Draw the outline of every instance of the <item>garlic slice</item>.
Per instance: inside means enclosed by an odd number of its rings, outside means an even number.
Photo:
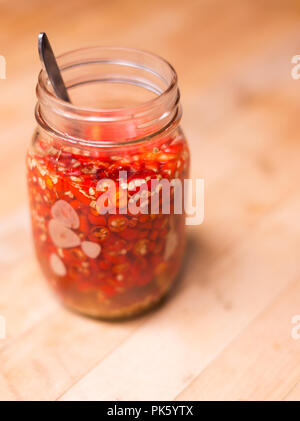
[[[54,253],[52,253],[50,257],[50,264],[51,268],[56,275],[61,276],[65,276],[67,272],[66,268],[63,262],[59,257],[59,256]]]
[[[52,206],[51,213],[54,219],[55,219],[59,220],[62,224],[68,228],[72,228],[75,229],[79,228],[80,223],[79,218],[76,212],[73,208],[67,201],[60,199]]]
[[[51,219],[48,226],[50,236],[53,242],[57,247],[64,248],[68,248],[75,247],[80,245],[80,238],[70,229],[65,226],[57,219]]]
[[[166,243],[165,247],[164,256],[164,260],[168,260],[174,253],[177,247],[178,243],[178,237],[176,233],[172,228],[167,235]]]
[[[98,244],[94,242],[88,241],[83,241],[81,244],[82,251],[89,257],[92,258],[97,258],[99,255],[101,251],[101,246]]]

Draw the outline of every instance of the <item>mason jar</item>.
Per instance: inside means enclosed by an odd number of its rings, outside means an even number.
[[[34,244],[38,261],[47,280],[62,302],[69,308],[91,316],[108,319],[129,317],[144,311],[158,303],[168,293],[178,274],[184,253],[184,232],[185,222],[184,209],[178,210],[174,204],[175,184],[182,185],[189,172],[189,153],[187,143],[179,124],[181,117],[180,97],[176,72],[170,64],[156,55],[132,49],[95,47],[72,51],[58,57],[57,61],[71,99],[70,103],[59,99],[54,93],[46,73],[43,69],[38,77],[36,115],[37,125],[27,156],[27,173]],[[169,203],[164,204],[164,182],[169,185]],[[179,199],[185,196],[183,191]]]

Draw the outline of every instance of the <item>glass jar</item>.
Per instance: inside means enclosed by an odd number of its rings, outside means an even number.
[[[177,76],[171,65],[161,58],[149,53],[132,49],[95,47],[66,53],[57,59],[72,102],[68,103],[56,97],[44,70],[38,78],[36,116],[38,124],[27,155],[27,172],[34,243],[38,260],[48,281],[66,306],[90,316],[112,319],[133,316],[149,308],[160,301],[170,289],[178,273],[184,252],[184,235],[185,217],[183,212],[176,212],[173,201],[174,187],[170,189],[170,208],[168,212],[162,211],[163,189],[160,181],[182,180],[188,176],[189,162],[188,146],[179,125],[181,114]]]

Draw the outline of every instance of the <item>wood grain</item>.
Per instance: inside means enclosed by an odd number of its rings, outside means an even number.
[[[7,60],[7,80],[0,80],[0,127],[2,152],[0,156],[0,275],[0,314],[6,318],[7,338],[0,341],[0,400],[178,399],[265,400],[300,400],[300,342],[291,338],[291,317],[300,313],[299,288],[299,241],[300,235],[299,164],[300,142],[299,136],[300,82],[291,79],[291,57],[300,53],[300,6],[298,1],[203,0],[139,2],[135,0],[107,2],[94,0],[63,2],[29,0],[16,3],[0,0],[1,31],[0,36],[0,52]],[[153,313],[132,321],[118,324],[92,321],[68,312],[53,298],[42,277],[32,252],[24,171],[24,155],[34,128],[35,85],[40,65],[36,45],[39,31],[47,31],[58,54],[68,50],[94,44],[130,46],[154,51],[170,60],[178,72],[184,113],[183,126],[189,140],[192,156],[192,177],[205,178],[205,224],[189,230],[189,241],[182,279],[165,305]]]

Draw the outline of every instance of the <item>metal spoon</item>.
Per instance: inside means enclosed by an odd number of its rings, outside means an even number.
[[[38,45],[39,55],[42,62],[44,66],[55,93],[61,99],[68,102],[71,102],[66,88],[56,60],[52,49],[46,33],[41,32],[38,37]]]

